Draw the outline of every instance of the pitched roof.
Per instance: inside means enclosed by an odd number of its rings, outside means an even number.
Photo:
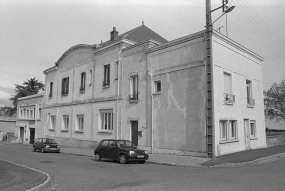
[[[116,39],[107,41],[103,43],[99,44],[99,49],[112,44],[118,41],[125,39],[138,43],[151,39],[161,43],[162,44],[167,43],[168,41],[155,32],[153,31],[143,24],[142,25],[129,31],[122,34],[117,37]]]

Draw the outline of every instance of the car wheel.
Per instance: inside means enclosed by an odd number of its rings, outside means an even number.
[[[43,153],[45,153],[45,151],[43,147],[41,149],[42,154]]]
[[[143,161],[139,161],[140,164],[144,164],[145,163],[144,159]]]
[[[126,164],[127,162],[126,157],[123,153],[121,156],[120,154],[119,160],[120,164]]]
[[[96,152],[95,157],[95,161],[100,161],[101,159],[101,157],[98,152],[97,154]]]
[[[33,146],[33,152],[37,151],[36,150],[35,146],[34,148]]]

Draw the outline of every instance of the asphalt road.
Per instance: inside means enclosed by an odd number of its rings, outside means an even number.
[[[148,164],[130,164],[122,165],[115,162],[109,161],[96,162],[93,157],[88,157],[65,154],[47,153],[33,152],[29,149],[11,145],[0,145],[0,158],[41,170],[51,175],[52,179],[51,183],[44,190],[67,190],[71,191],[86,190],[114,190],[119,191],[123,190],[150,191],[156,190],[167,191],[181,191],[185,190],[196,191],[216,191],[228,191],[232,190],[237,191],[241,190],[258,191],[268,190],[272,191],[276,190],[284,190],[285,186],[285,160],[281,159],[276,161],[253,165],[232,167],[214,168],[189,168],[173,166],[167,166]]]

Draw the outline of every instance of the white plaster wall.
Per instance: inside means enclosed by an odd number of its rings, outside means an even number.
[[[219,149],[220,151],[219,155],[240,151],[245,149],[244,123],[244,119],[256,120],[257,140],[250,140],[250,144],[251,148],[267,147],[266,146],[265,127],[264,122],[263,90],[262,69],[261,60],[260,60],[250,52],[239,45],[233,42],[213,36],[213,52],[214,78],[215,122],[215,143],[216,155]],[[221,119],[234,119],[238,121],[238,142],[235,142],[220,144],[220,137],[219,120]],[[223,73],[226,72],[232,74],[232,92],[235,96],[235,103],[232,105],[228,105],[224,104],[224,80]],[[252,81],[252,85],[253,99],[255,99],[255,106],[252,108],[247,107],[246,94],[246,81],[247,79]]]

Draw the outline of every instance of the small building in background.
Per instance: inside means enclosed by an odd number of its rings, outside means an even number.
[[[42,92],[37,94],[20,98],[18,99],[17,108],[17,120],[15,132],[16,136],[16,142],[26,144],[32,144],[35,138],[41,137],[43,135],[42,128],[42,120],[41,122],[42,114],[42,103],[44,96],[44,92]]]
[[[8,140],[12,140],[13,138],[13,134],[15,134],[16,121],[16,117],[0,116],[0,141],[10,139]]]

